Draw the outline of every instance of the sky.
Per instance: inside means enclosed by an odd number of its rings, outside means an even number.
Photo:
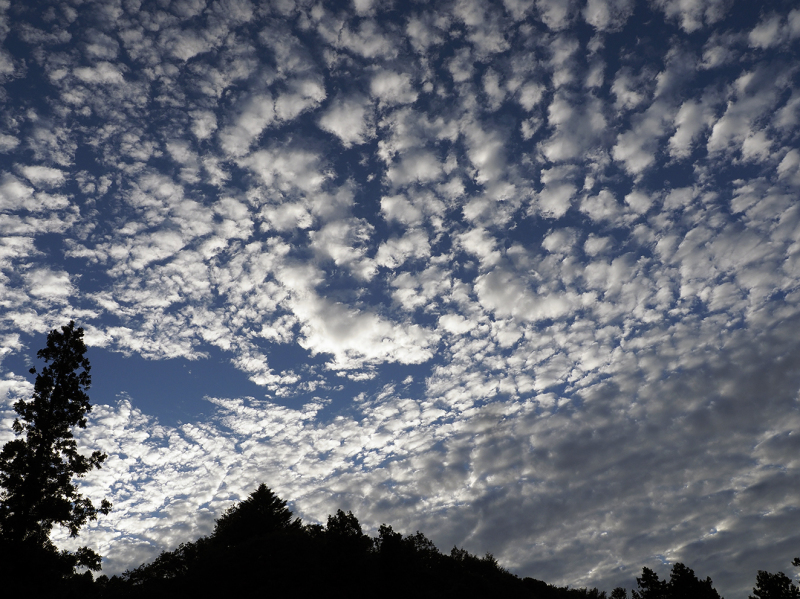
[[[644,565],[667,577],[671,563],[683,562],[727,597],[746,597],[759,569],[796,575],[789,562],[800,553],[800,339],[800,11],[791,1],[677,0],[457,0],[440,2],[275,0],[78,0],[35,2],[0,1],[0,442],[12,439],[13,402],[32,393],[31,367],[48,331],[73,319],[84,328],[92,370],[92,417],[78,437],[83,451],[104,450],[109,460],[81,483],[87,497],[110,499],[115,507],[73,540],[56,530],[59,547],[88,544],[104,556],[103,573],[114,575],[212,530],[215,516],[265,482],[306,522],[322,522],[338,509],[352,510],[369,534],[386,522],[403,533],[424,532],[445,553],[455,544],[479,555],[489,552],[514,573],[561,585],[633,588]]]

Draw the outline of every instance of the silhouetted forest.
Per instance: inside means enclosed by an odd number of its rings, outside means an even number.
[[[93,578],[92,571],[100,570],[100,556],[86,546],[74,552],[58,550],[49,538],[53,526],[61,525],[75,537],[86,522],[108,512],[112,506],[104,499],[98,509],[79,493],[73,479],[101,466],[107,455],[95,451],[89,458],[79,453],[71,430],[85,427],[90,407],[87,393],[91,380],[82,329],[72,323],[48,334],[47,346],[36,354],[47,364],[37,375],[32,398],[14,403],[18,417],[11,427],[20,438],[7,442],[0,453],[0,592],[7,596],[101,599],[105,598],[262,597],[390,597],[451,598],[489,597],[545,599],[601,598],[628,599],[627,590],[617,587],[608,596],[605,591],[552,586],[537,579],[518,577],[502,567],[490,553],[480,557],[455,547],[445,555],[421,532],[403,535],[384,523],[374,538],[364,534],[356,516],[339,510],[328,518],[326,525],[303,524],[264,483],[246,499],[231,507],[218,519],[211,535],[186,543],[118,576]],[[676,562],[667,581],[645,567],[630,599],[721,599],[709,578],[699,579],[689,567]],[[751,599],[800,599],[800,591],[785,574],[759,571]],[[795,558],[793,565],[800,568],[800,559]]]
[[[100,577],[97,584],[100,597],[134,597],[257,596],[267,589],[275,596],[293,596],[394,597],[534,597],[551,598],[605,597],[600,591],[557,588],[529,578],[521,579],[500,566],[490,554],[479,557],[457,548],[443,555],[422,532],[403,536],[386,525],[380,527],[378,536],[373,538],[364,534],[357,518],[350,512],[339,511],[328,517],[326,526],[314,524],[306,525],[293,518],[284,501],[262,484],[253,494],[220,516],[212,534],[163,553],[154,561],[109,579]]]

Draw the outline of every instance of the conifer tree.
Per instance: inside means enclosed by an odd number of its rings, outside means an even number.
[[[50,541],[50,534],[54,525],[64,526],[74,538],[86,522],[109,512],[111,505],[105,498],[98,509],[80,493],[73,479],[101,466],[107,455],[97,450],[87,457],[79,453],[72,431],[73,427],[86,428],[86,415],[92,410],[87,393],[91,383],[90,367],[83,338],[83,329],[71,323],[48,333],[47,346],[36,354],[46,364],[38,374],[35,368],[30,369],[31,374],[37,374],[32,399],[16,401],[14,408],[18,416],[13,425],[14,433],[23,436],[5,444],[0,455],[0,538],[6,552],[39,550],[58,556],[60,565],[80,565],[96,570],[100,568],[100,556],[84,546],[74,554],[58,553]]]

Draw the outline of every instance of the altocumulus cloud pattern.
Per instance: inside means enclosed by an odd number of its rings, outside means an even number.
[[[103,553],[108,575],[136,565],[165,549],[208,532],[223,509],[265,481],[305,520],[321,520],[338,508],[352,509],[369,531],[386,521],[407,532],[422,530],[446,551],[454,544],[494,555],[514,572],[561,584],[630,587],[643,565],[665,574],[670,563],[683,561],[727,595],[746,593],[759,569],[787,571],[800,548],[798,397],[800,386],[800,91],[800,11],[793,3],[720,0],[457,0],[452,2],[240,0],[0,2],[0,231],[3,441],[10,439],[11,403],[32,391],[23,360],[41,346],[44,332],[74,318],[85,327],[96,379],[137,368],[138,392],[120,385],[91,395],[96,409],[80,443],[109,452],[108,465],[85,480],[87,495],[112,499],[115,509],[77,539]],[[213,392],[197,387],[179,420],[160,412],[177,402],[164,388],[186,366],[219,383]]]

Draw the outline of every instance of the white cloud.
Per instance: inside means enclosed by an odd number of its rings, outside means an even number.
[[[533,82],[529,82],[521,86],[518,93],[518,101],[527,111],[531,111],[543,98],[543,94],[544,90],[543,86]]]
[[[617,30],[622,27],[633,12],[634,6],[633,0],[588,0],[583,12],[584,19],[599,31],[613,30]]]
[[[540,144],[541,151],[550,162],[559,162],[573,159],[580,155],[595,143],[606,129],[607,124],[600,102],[595,98],[590,97],[579,100],[559,91],[554,97],[548,109],[548,124],[555,129],[549,139]]]
[[[374,96],[385,105],[404,104],[413,103],[417,98],[418,94],[414,89],[411,82],[411,76],[406,73],[398,73],[390,71],[381,71],[372,78],[370,85],[371,93]]]
[[[36,186],[48,188],[61,186],[65,180],[65,174],[62,170],[43,166],[23,166],[19,169],[25,177]]]
[[[607,237],[598,237],[591,233],[584,244],[584,251],[591,256],[596,256],[600,254],[611,247],[611,240]]]
[[[415,225],[421,223],[423,214],[422,210],[418,207],[412,204],[408,199],[401,195],[387,196],[381,198],[381,210],[385,219],[389,221],[396,220],[408,225]]]
[[[378,265],[394,269],[400,266],[409,259],[416,258],[427,258],[430,254],[430,246],[428,237],[422,230],[410,230],[403,236],[399,238],[391,238],[382,244],[378,249],[375,260]]]
[[[432,345],[436,340],[431,333],[418,325],[406,325],[402,323],[393,323],[372,312],[355,310],[307,292],[293,300],[294,312],[302,323],[300,344],[314,354],[331,354],[333,358],[328,367],[335,369],[353,369],[372,362],[398,362],[404,364],[419,364],[432,358]]]
[[[3,50],[0,50],[0,77],[5,76],[11,75],[14,73],[15,69],[12,57],[9,53]]]
[[[724,114],[713,126],[707,144],[708,152],[718,152],[723,151],[733,144],[741,144],[749,137],[757,132],[753,131],[753,127],[758,119],[774,106],[777,90],[775,86],[775,81],[771,80],[768,69],[762,69],[742,74],[731,87],[731,93],[736,98],[729,102]]]
[[[476,123],[465,123],[464,132],[467,139],[469,158],[476,170],[475,180],[479,183],[484,184],[501,178],[504,174],[506,161],[505,136],[501,130],[487,130]]]
[[[634,119],[634,125],[631,130],[621,133],[617,137],[617,142],[612,151],[613,157],[623,163],[629,174],[637,176],[654,163],[659,141],[665,132],[665,123],[672,118],[672,112],[669,106],[660,102],[655,102],[638,118]]]
[[[17,178],[9,174],[5,174],[0,185],[0,206],[5,211],[15,209],[26,205],[35,206],[33,202],[33,188],[26,185]]]
[[[364,19],[355,31],[345,26],[339,33],[338,39],[342,47],[365,58],[390,58],[395,56],[397,45],[391,34],[380,27],[377,22],[371,19]]]
[[[474,60],[468,47],[457,50],[453,58],[448,61],[447,67],[455,83],[464,83],[471,79],[474,73]]]
[[[474,322],[458,314],[447,314],[439,317],[439,323],[442,328],[451,333],[459,335],[463,334],[471,330],[476,326]]]
[[[447,18],[443,15],[437,18],[430,14],[420,14],[409,17],[405,30],[413,47],[417,52],[422,53],[426,52],[431,46],[435,46],[443,43],[444,39],[442,35],[441,26],[447,27]]]
[[[710,25],[719,21],[724,17],[732,3],[730,0],[652,0],[653,4],[662,10],[668,18],[676,19],[684,31],[690,33],[700,29],[705,25]]]
[[[255,95],[248,100],[241,111],[235,118],[233,124],[222,129],[218,135],[223,150],[230,155],[238,157],[247,154],[252,143],[258,139],[264,129],[270,125],[275,118],[274,101],[269,93]],[[203,132],[208,129],[199,129]]]
[[[19,144],[19,139],[11,135],[4,134],[0,133],[0,152],[8,152],[16,148]]]
[[[387,170],[387,178],[395,185],[404,185],[415,182],[419,182],[424,183],[437,180],[442,176],[443,170],[442,165],[437,157],[432,152],[426,151],[416,151],[407,153]]]
[[[39,298],[48,299],[52,301],[58,301],[63,298],[72,294],[74,290],[67,272],[62,271],[58,272],[45,268],[40,268],[24,274],[29,294]]]
[[[676,158],[685,159],[691,155],[692,146],[704,128],[710,124],[711,118],[709,108],[690,100],[683,103],[675,117],[674,122],[676,126],[676,131],[669,141],[670,155]]]
[[[308,233],[311,240],[310,246],[320,258],[332,260],[336,265],[348,267],[356,278],[368,280],[374,275],[375,268],[371,261],[365,258],[364,242],[369,239],[371,227],[364,222],[356,219],[338,220],[326,223],[321,229]]]
[[[493,312],[497,317],[511,317],[525,321],[535,321],[562,317],[574,309],[577,298],[571,294],[550,294],[544,295],[536,293],[525,284],[525,279],[518,274],[501,267],[497,267],[490,272],[479,277],[474,285],[479,299],[482,305]]]
[[[635,212],[639,214],[644,214],[649,210],[653,203],[653,199],[646,193],[635,189],[630,193],[625,196],[624,200],[631,208]]]
[[[783,16],[776,14],[766,15],[748,34],[749,46],[761,49],[765,49],[780,45],[794,39],[800,37],[800,9],[794,9],[788,13],[787,18],[784,20]]]
[[[549,233],[542,241],[542,245],[548,252],[557,254],[564,253],[569,253],[576,242],[577,238],[576,230],[570,229],[558,229]]]
[[[302,113],[310,109],[318,106],[326,97],[326,93],[323,86],[319,81],[312,79],[299,79],[290,82],[288,92],[279,96],[275,103],[275,110],[278,118],[284,120],[290,120],[295,118]]]
[[[800,93],[795,91],[782,108],[775,114],[774,127],[780,131],[786,131],[797,125],[800,120]]]
[[[569,183],[560,183],[553,185],[547,185],[536,197],[536,205],[539,211],[544,215],[551,218],[561,218],[569,210],[574,196],[577,190],[575,186]]]
[[[217,122],[215,114],[213,112],[206,110],[198,110],[190,113],[192,120],[191,128],[193,133],[198,139],[203,140],[209,138],[217,128]]]
[[[373,116],[371,106],[365,99],[358,97],[340,97],[333,100],[328,108],[318,121],[320,128],[337,136],[345,147],[362,144],[369,140],[374,134],[373,129]]]
[[[629,67],[623,67],[616,73],[611,89],[616,98],[615,104],[617,108],[624,108],[628,109],[635,108],[645,101],[648,95],[646,83],[647,79],[647,73],[641,73],[637,76],[634,76]]]
[[[593,220],[598,222],[605,221],[613,221],[619,213],[619,206],[617,200],[610,191],[606,189],[602,189],[597,195],[584,197],[581,202],[580,210],[585,213]]]
[[[777,167],[777,171],[780,178],[789,181],[796,186],[800,186],[800,152],[795,149],[791,149],[783,158]]]
[[[299,148],[270,148],[255,152],[244,160],[243,164],[249,168],[267,187],[273,187],[283,192],[298,189],[306,193],[319,190],[323,183],[328,177],[321,162],[320,156],[315,152]]]
[[[93,67],[80,67],[75,69],[74,73],[77,78],[84,82],[102,84],[108,83],[113,84],[121,84],[125,81],[123,74],[119,67],[107,61],[100,61]]]
[[[563,30],[570,22],[576,7],[574,0],[567,0],[563,1],[555,0],[536,0],[535,4],[538,10],[540,19],[551,29],[556,30]]]

